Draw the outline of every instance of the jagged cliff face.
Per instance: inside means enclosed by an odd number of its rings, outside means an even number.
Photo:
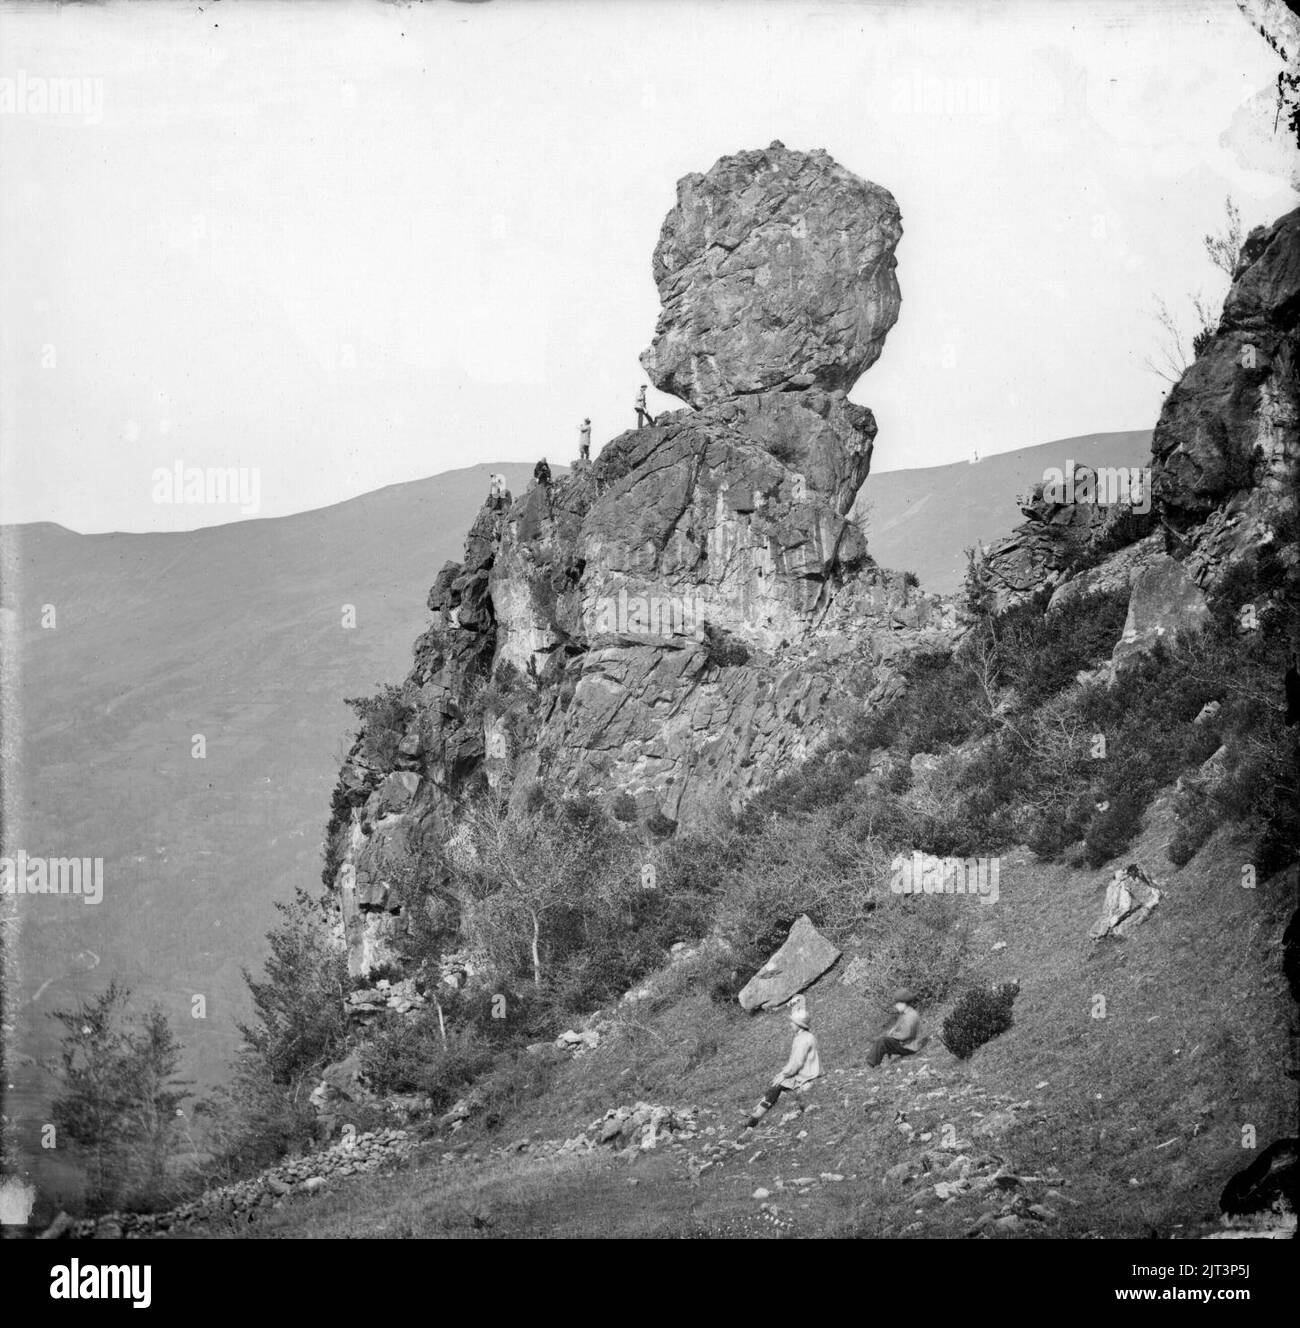
[[[393,881],[416,843],[454,834],[457,800],[482,782],[522,799],[539,781],[551,792],[621,800],[650,835],[696,825],[720,802],[734,807],[808,755],[833,726],[897,691],[900,655],[951,638],[954,609],[870,564],[862,533],[846,516],[868,472],[876,427],[871,412],[844,395],[878,354],[900,308],[893,255],[902,227],[889,192],[855,178],[822,152],[799,153],[775,144],[765,151],[741,153],[683,181],[654,256],[664,308],[645,364],[655,382],[692,405],[611,440],[597,458],[556,483],[489,497],[467,537],[465,560],[439,572],[428,601],[436,621],[420,639],[403,695],[411,710],[391,769],[376,768],[359,744],[342,771],[331,833],[331,882],[338,892],[353,973],[365,974],[401,949]]]
[[[1146,642],[1204,621],[1208,603],[1235,574],[1244,573],[1262,589],[1254,598],[1257,616],[1286,611],[1300,584],[1300,390],[1296,369],[1300,324],[1300,208],[1247,237],[1216,332],[1168,396],[1153,435],[1148,494],[1150,519],[1136,522],[1129,507],[1056,502],[1038,486],[1022,507],[1027,520],[988,552],[981,569],[994,606],[1004,609],[1043,588],[1054,589],[1053,603],[1125,582],[1132,588],[1129,622],[1115,653],[1117,662]],[[1072,570],[1081,559],[1094,565],[1100,552],[1105,560],[1077,575]]]
[[[1157,508],[1170,532],[1172,547],[1198,585],[1210,592],[1236,564],[1271,545],[1293,578],[1300,569],[1300,529],[1296,522],[1300,490],[1300,381],[1297,377],[1297,345],[1300,337],[1300,215],[1300,208],[1267,227],[1258,228],[1247,237],[1215,337],[1170,393],[1153,436],[1153,492]]]

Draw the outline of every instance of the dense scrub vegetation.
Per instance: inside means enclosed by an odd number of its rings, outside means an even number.
[[[942,1036],[945,1046],[959,1059],[968,1059],[978,1048],[1010,1028],[1013,1022],[1012,1008],[1017,990],[1016,984],[1006,984],[992,991],[978,988],[965,991],[943,1023]]]

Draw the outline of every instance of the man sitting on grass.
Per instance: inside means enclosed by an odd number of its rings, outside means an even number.
[[[796,995],[789,1003],[788,1014],[795,1031],[788,1061],[757,1105],[746,1123],[746,1128],[754,1128],[776,1103],[783,1091],[805,1091],[821,1073],[817,1041],[810,1028],[810,1020],[803,995]]]
[[[920,1036],[920,1017],[914,1006],[915,996],[909,989],[903,989],[895,993],[893,1009],[898,1015],[884,1034],[874,1040],[867,1059],[868,1065],[874,1068],[880,1065],[881,1061],[889,1056],[910,1056],[922,1049],[928,1040]]]

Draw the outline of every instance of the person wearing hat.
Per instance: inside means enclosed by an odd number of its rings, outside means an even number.
[[[795,1031],[789,1057],[785,1065],[754,1109],[746,1123],[746,1128],[753,1128],[777,1102],[783,1091],[804,1092],[821,1074],[818,1045],[810,1026],[810,1019],[803,995],[797,995],[788,1003],[788,1016]]]
[[[639,389],[635,404],[637,423],[636,428],[651,427],[654,423],[654,417],[648,409],[646,397],[647,387],[643,384]]]
[[[868,1055],[867,1062],[873,1068],[879,1066],[882,1060],[889,1056],[911,1056],[922,1048],[924,1041],[920,1036],[920,1016],[914,1007],[915,995],[910,989],[901,989],[895,993],[893,1008],[897,1015],[883,1035],[875,1039]]]

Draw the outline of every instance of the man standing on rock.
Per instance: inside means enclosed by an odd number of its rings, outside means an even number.
[[[646,399],[647,386],[643,384],[639,389],[635,404],[637,423],[636,428],[649,427],[654,426],[654,418],[648,409]]]
[[[902,989],[895,993],[893,1009],[897,1016],[884,1034],[874,1040],[867,1059],[868,1066],[876,1067],[888,1056],[910,1056],[921,1050],[927,1040],[920,1037],[920,1015],[914,1007],[915,996],[910,989]]]
[[[810,1020],[803,995],[797,995],[789,1002],[789,1019],[795,1030],[789,1059],[747,1120],[746,1128],[754,1128],[776,1103],[783,1091],[803,1092],[821,1075],[818,1045],[810,1027]]]
[[[589,460],[591,447],[591,418],[585,418],[580,428],[579,455],[582,460]]]

